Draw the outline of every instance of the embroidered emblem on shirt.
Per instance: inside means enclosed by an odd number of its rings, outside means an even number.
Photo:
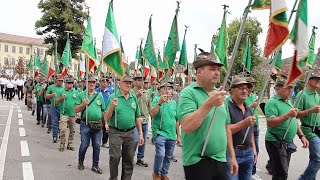
[[[97,100],[97,103],[100,107],[101,103],[100,100]]]
[[[73,97],[76,98],[76,94],[73,94]]]
[[[136,109],[134,108],[136,108],[136,104],[134,102],[131,104],[132,108]]]

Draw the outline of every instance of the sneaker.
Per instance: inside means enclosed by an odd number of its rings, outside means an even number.
[[[109,148],[109,144],[107,143],[105,143],[101,145],[101,147],[108,148]]]
[[[67,148],[69,150],[70,150],[74,151],[75,149],[72,144],[73,143],[68,143]]]
[[[258,176],[260,175],[255,174],[253,175],[252,176],[252,180],[263,180]]]
[[[94,166],[90,169],[96,173],[101,174],[102,174],[103,171],[101,170],[99,166]]]
[[[84,165],[82,160],[81,162],[79,159],[78,164],[78,168],[79,170],[83,170],[84,169]]]
[[[57,143],[57,137],[53,137],[53,143]]]
[[[137,165],[145,167],[148,167],[148,163],[144,162],[144,160],[142,159],[138,159],[136,163]]]
[[[59,149],[60,152],[64,151],[64,148],[65,144],[61,143]]]

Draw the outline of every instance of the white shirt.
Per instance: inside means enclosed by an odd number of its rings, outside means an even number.
[[[0,78],[0,84],[3,85],[7,84],[6,81],[8,80],[5,78]]]
[[[24,85],[24,81],[20,79],[19,78],[16,82],[17,86],[23,86]]]
[[[14,88],[14,85],[11,81],[7,80],[7,88]]]

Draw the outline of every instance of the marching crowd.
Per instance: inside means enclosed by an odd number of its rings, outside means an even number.
[[[32,114],[36,113],[37,124],[48,128],[48,133],[52,133],[52,143],[57,143],[60,137],[59,151],[70,150],[74,151],[73,141],[76,123],[80,124],[81,143],[78,152],[78,169],[83,171],[85,155],[91,140],[93,149],[92,166],[91,170],[99,174],[103,173],[99,165],[100,146],[109,148],[109,162],[110,180],[118,179],[118,167],[121,159],[122,163],[121,179],[125,180],[132,179],[134,157],[137,153],[136,164],[145,167],[149,165],[144,159],[148,129],[148,124],[151,123],[152,133],[152,139],[155,149],[152,178],[156,180],[167,180],[171,162],[176,161],[173,155],[176,144],[182,146],[182,162],[186,180],[202,180],[231,179],[249,180],[260,178],[256,173],[256,165],[259,153],[259,117],[255,109],[257,105],[256,96],[253,92],[255,81],[251,76],[236,75],[232,78],[228,93],[215,85],[219,84],[221,63],[214,58],[210,53],[202,52],[197,57],[193,64],[196,74],[196,80],[180,91],[180,86],[168,81],[150,85],[149,81],[142,76],[136,74],[134,77],[126,76],[114,84],[110,76],[102,76],[97,83],[94,75],[89,75],[87,88],[85,81],[77,82],[70,76],[64,79],[58,74],[51,80],[47,81],[40,76],[37,83],[30,79],[25,82],[20,78],[14,82],[10,78],[0,77],[2,99],[6,95],[7,100],[11,100],[16,86],[19,100],[25,99],[25,103]],[[295,84],[286,85],[285,76],[278,77],[275,83],[275,95],[268,100],[263,110],[267,121],[267,131],[265,137],[265,145],[270,159],[266,167],[274,180],[287,179],[291,155],[298,148],[293,142],[295,135],[299,137],[304,148],[309,148],[309,164],[298,179],[305,180],[316,179],[317,173],[320,168],[320,119],[317,115],[320,111],[320,97],[316,90],[320,87],[320,74],[313,72],[310,79],[306,83],[307,89],[297,94],[296,100],[301,97],[301,101],[295,108],[290,97]],[[301,124],[297,122],[296,118],[300,118]],[[212,129],[209,128],[213,119]]]

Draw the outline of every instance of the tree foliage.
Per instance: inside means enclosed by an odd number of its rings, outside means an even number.
[[[257,67],[261,62],[263,58],[261,57],[261,53],[262,51],[258,44],[258,35],[262,33],[262,29],[261,24],[256,18],[253,18],[249,17],[246,22],[246,23],[243,35],[241,39],[239,47],[237,51],[234,63],[232,66],[231,72],[231,76],[236,75],[242,72],[243,70],[242,58],[245,51],[247,33],[248,33],[251,43],[251,73],[257,81],[256,86],[256,90],[260,90],[261,82],[263,78],[259,73],[254,72],[255,67]],[[231,59],[232,53],[238,33],[239,33],[241,23],[241,19],[236,18],[238,19],[233,20],[230,24],[228,24],[227,28],[229,39],[228,55],[228,59]],[[223,82],[225,71],[222,71],[221,78],[221,82]],[[218,31],[216,34],[218,35]],[[216,37],[215,42],[217,39]]]
[[[85,19],[86,19],[87,15],[83,8],[85,0],[41,0],[38,5],[38,8],[41,9],[42,15],[40,19],[36,21],[35,26],[36,31],[38,35],[45,35],[44,40],[46,44],[52,44],[53,46],[51,50],[52,51],[54,47],[54,40],[57,39],[58,44],[57,48],[58,54],[62,54],[66,41],[67,33],[64,31],[73,31],[70,33],[71,49],[72,53],[74,54],[79,51],[82,44],[83,36],[85,29],[83,24]]]

